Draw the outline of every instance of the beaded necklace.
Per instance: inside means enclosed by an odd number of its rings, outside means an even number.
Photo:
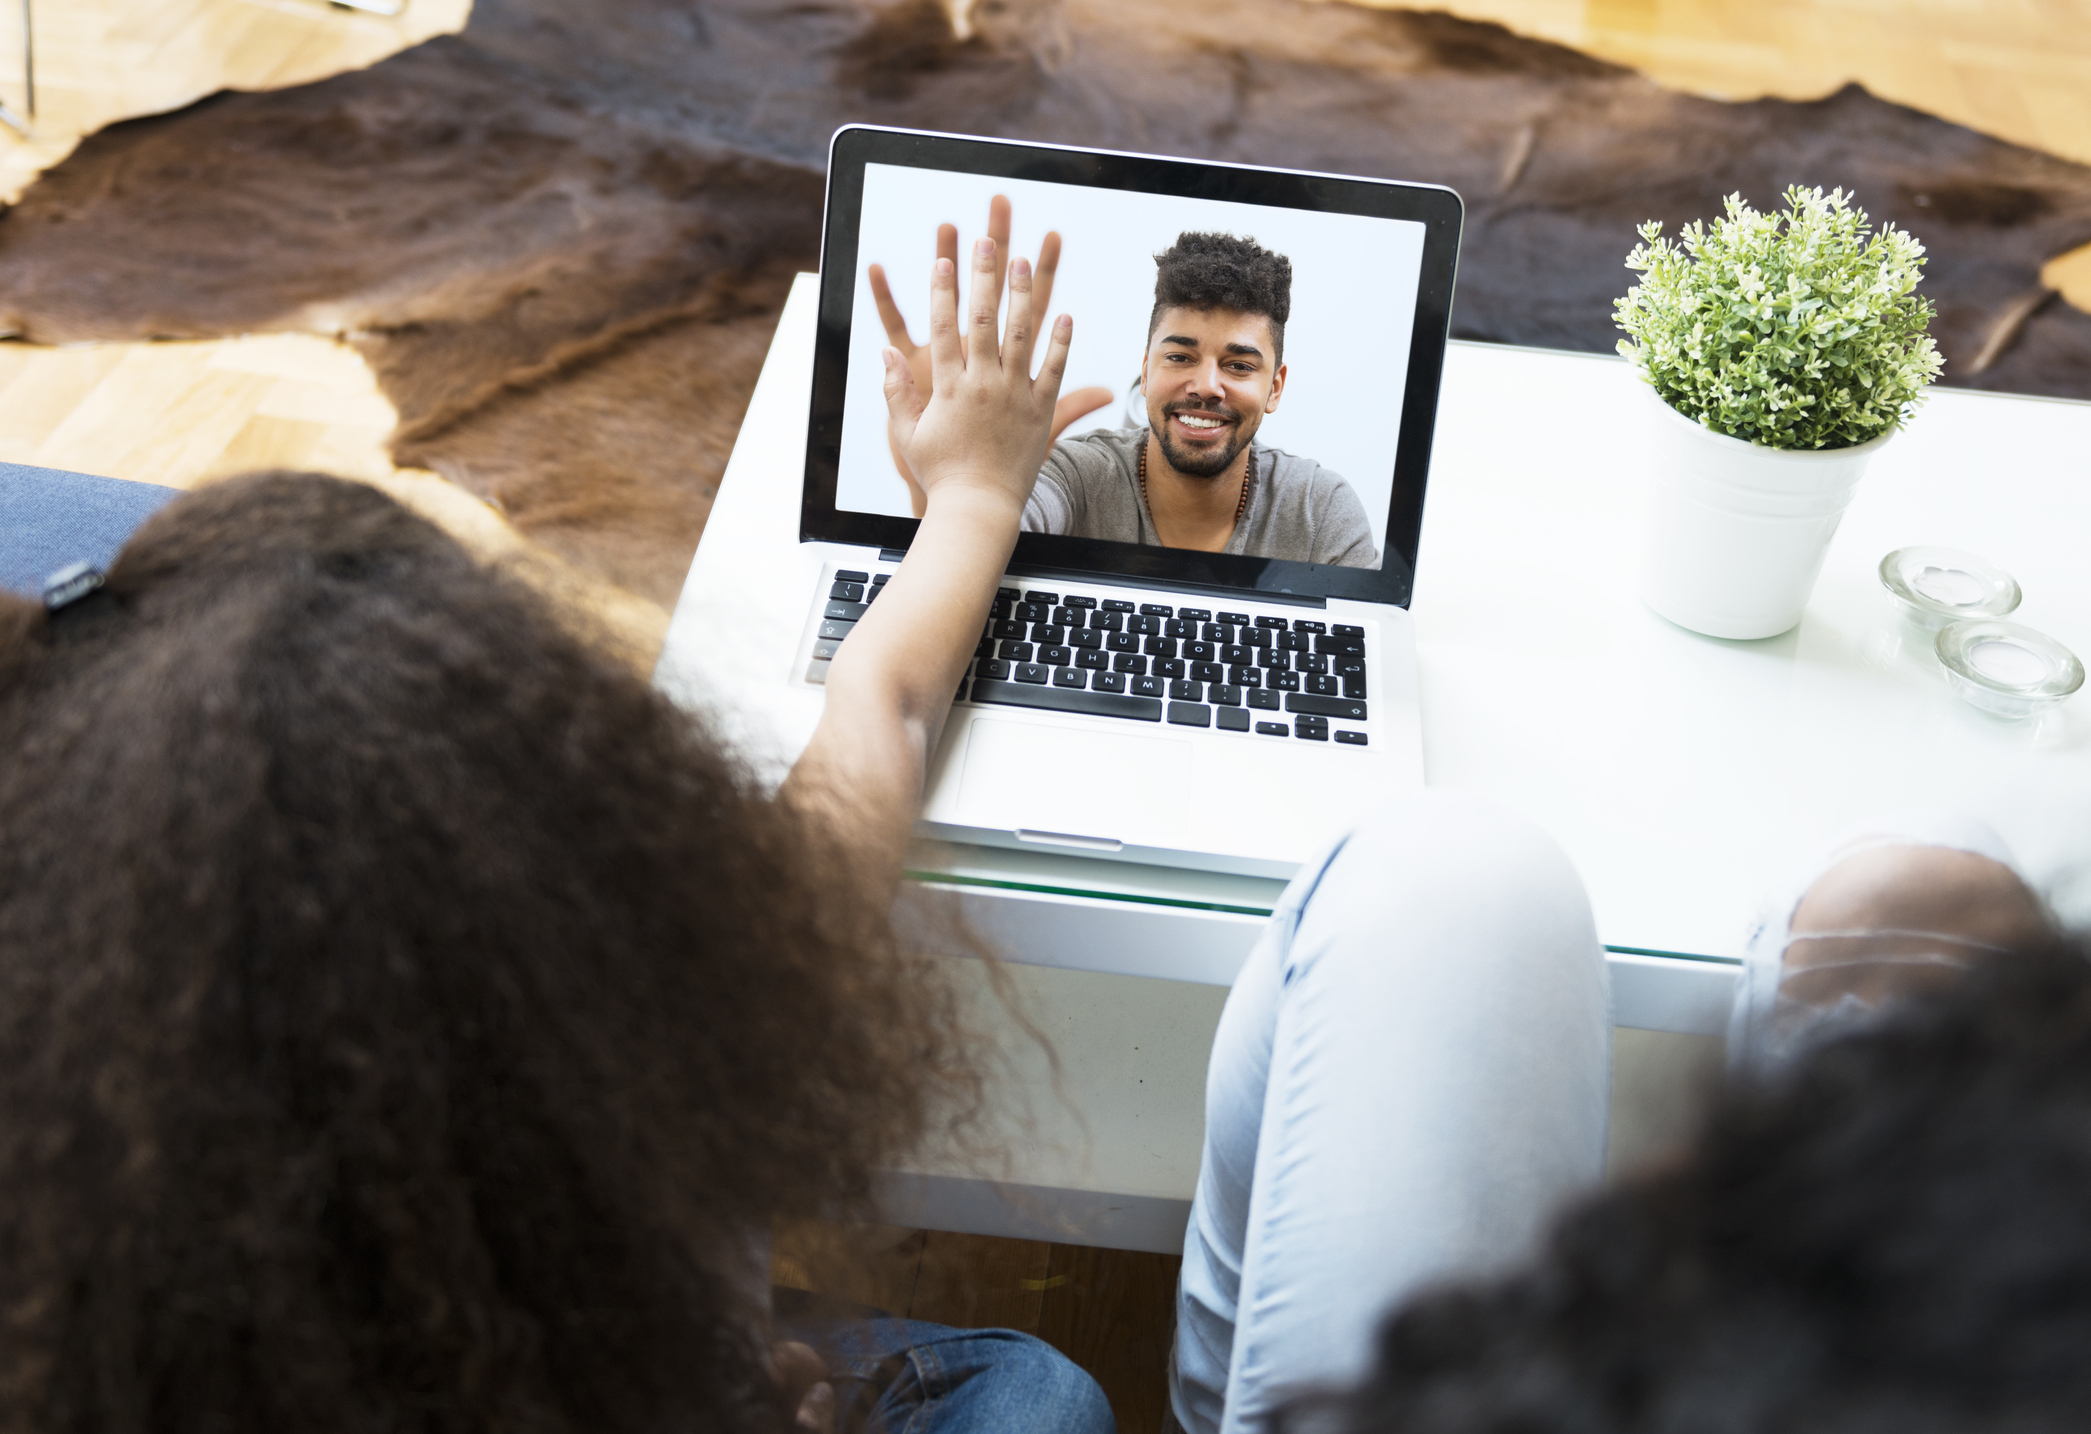
[[[1252,453],[1251,460],[1244,473],[1239,500],[1233,522],[1237,527],[1246,511],[1254,476],[1254,462]],[[1140,446],[1137,463],[1137,479],[1143,506],[1148,506],[1147,477],[1147,443],[1143,440]]]

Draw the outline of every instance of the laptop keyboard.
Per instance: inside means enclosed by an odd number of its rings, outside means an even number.
[[[1125,600],[1053,588],[1012,586],[999,589],[957,700],[1360,747],[1368,745],[1368,679],[1364,628],[1273,614]],[[843,569],[831,581],[806,680],[823,682],[827,666],[891,574]]]

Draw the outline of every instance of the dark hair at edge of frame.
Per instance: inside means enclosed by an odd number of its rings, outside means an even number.
[[[313,475],[267,473],[179,498],[135,535],[98,594],[57,615],[0,594],[0,1312],[0,1426],[18,1431],[623,1431],[776,1429],[787,1422],[767,1376],[767,1273],[757,1261],[770,1218],[862,1210],[874,1167],[926,1128],[942,1095],[974,1096],[947,976],[906,952],[819,831],[758,796],[690,722],[626,668],[570,636],[538,599],[372,488]]]
[[[1272,368],[1283,362],[1284,329],[1289,317],[1292,268],[1287,256],[1263,248],[1255,240],[1222,233],[1187,231],[1168,249],[1155,256],[1157,279],[1148,335],[1151,343],[1164,311],[1175,306],[1199,311],[1226,309],[1263,316],[1270,324],[1274,349]]]
[[[1694,1146],[1679,1160],[1591,1200],[1559,1222],[1543,1257],[1515,1277],[1448,1288],[1414,1300],[1381,1327],[1373,1373],[1352,1392],[1303,1402],[1282,1421],[1284,1429],[1444,1434],[1723,1430],[1736,1434],[1862,1434],[2082,1430],[2091,1417],[2091,988],[2091,960],[2080,940],[2058,940],[2051,948],[1999,958],[1938,995],[1914,999],[1895,1019],[1829,1043],[1772,1083],[1723,1090]]]

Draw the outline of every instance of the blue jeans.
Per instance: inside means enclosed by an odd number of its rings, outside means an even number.
[[[925,1322],[883,1317],[859,1319],[783,1319],[778,1332],[811,1345],[827,1361],[836,1393],[839,1429],[855,1434],[1043,1434],[1115,1434],[1115,1423],[1107,1400],[1093,1378],[1043,1341],[1008,1329],[956,1329]]]

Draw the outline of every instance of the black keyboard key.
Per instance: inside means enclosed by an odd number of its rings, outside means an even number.
[[[1303,682],[1303,691],[1307,694],[1332,697],[1341,696],[1341,684],[1339,679],[1332,675],[1309,675]]]
[[[1068,634],[1068,645],[1077,649],[1086,649],[1103,650],[1105,633],[1084,629],[1076,629]]]
[[[1119,673],[1135,675],[1144,675],[1147,670],[1147,658],[1131,653],[1120,653],[1112,658],[1111,669]]]
[[[830,587],[830,599],[848,602],[858,602],[864,600],[864,583],[858,582],[837,581]]]
[[[1221,622],[1201,624],[1199,635],[1204,640],[1219,643],[1228,643],[1234,641],[1234,634],[1231,625]]]
[[[1105,670],[1109,665],[1109,656],[1102,651],[1095,649],[1077,650],[1075,657],[1075,665],[1085,670]]]
[[[1183,678],[1187,670],[1184,663],[1181,659],[1157,657],[1152,661],[1151,670],[1154,675],[1169,678]]]
[[[1203,727],[1210,727],[1212,722],[1212,709],[1201,704],[1173,701],[1168,705],[1167,719],[1170,724]]]
[[[1286,697],[1286,710],[1291,713],[1343,718],[1347,720],[1363,721],[1367,719],[1367,704],[1362,701],[1345,698],[1296,693]]]
[[[1014,605],[998,600],[990,606],[988,617],[990,625],[1009,619]]]
[[[1010,677],[1011,666],[1009,662],[997,659],[988,659],[980,662],[977,667],[977,677],[999,681],[1005,681]]]
[[[1084,670],[1070,666],[1056,667],[1053,678],[1053,686],[1060,688],[1087,688],[1087,674]]]
[[[1125,691],[1127,678],[1124,674],[1100,670],[1095,672],[1091,680],[1093,690],[1105,692],[1120,693]]]
[[[1176,613],[1179,618],[1188,621],[1200,623],[1212,620],[1211,611],[1200,608],[1179,608]]]
[[[1140,610],[1141,614],[1148,616],[1165,619],[1172,616],[1173,610],[1170,606],[1150,603],[1141,605]]]
[[[1331,671],[1336,675],[1342,677],[1362,677],[1365,672],[1365,659],[1361,656],[1343,656],[1331,658]]]
[[[1126,631],[1144,636],[1160,635],[1163,618],[1149,615],[1141,615],[1126,619]]]
[[[1211,683],[1207,689],[1207,700],[1215,706],[1232,708],[1241,706],[1242,688],[1221,683]]]
[[[1064,626],[1052,623],[1033,623],[1030,633],[1030,639],[1042,645],[1059,645],[1065,642],[1066,632]]]
[[[1272,635],[1267,629],[1253,628],[1244,631],[1241,635],[1243,644],[1254,649],[1267,650],[1272,646]]]
[[[1217,725],[1220,729],[1241,732],[1248,732],[1251,720],[1248,713],[1239,707],[1222,706],[1215,709]]]
[[[856,570],[837,570],[834,575],[834,580],[838,582],[851,582],[863,585],[871,580],[868,572]]]
[[[1203,696],[1203,684],[1189,680],[1179,679],[1171,682],[1169,693],[1172,699],[1187,702],[1199,702]]]
[[[1081,613],[1062,604],[1054,609],[1050,619],[1054,624],[1070,628],[1080,628],[1086,620],[1086,614]]]
[[[1346,677],[1342,679],[1343,691],[1342,695],[1348,698],[1364,699],[1368,696],[1367,681],[1363,676],[1358,677]]]
[[[1227,669],[1227,681],[1233,685],[1251,688],[1262,688],[1262,671],[1252,666],[1234,666]]]
[[[1364,637],[1364,630],[1361,626],[1353,625],[1336,624],[1331,626],[1331,633],[1336,636],[1360,638]]]
[[[1177,645],[1174,639],[1163,637],[1147,637],[1141,646],[1147,655],[1155,657],[1174,658],[1177,654]]]
[[[1044,665],[1029,662],[1017,664],[1015,668],[1015,680],[1021,684],[1044,684],[1049,681],[1051,669]]]
[[[1172,639],[1195,639],[1197,635],[1197,625],[1193,622],[1181,619],[1171,619],[1163,623],[1163,635]]]
[[[1305,634],[1293,632],[1279,634],[1278,645],[1281,650],[1292,652],[1302,652],[1308,649],[1310,638]]]
[[[1072,650],[1066,646],[1056,645],[1054,646],[1039,646],[1037,661],[1050,666],[1066,666],[1072,663]]]
[[[817,635],[821,638],[840,640],[847,637],[854,627],[854,623],[831,620],[823,620]]]
[[[1020,599],[1021,595],[1018,589],[1005,587],[997,589],[996,597],[997,601],[1015,603]]]
[[[1043,622],[1048,620],[1050,615],[1050,606],[1028,601],[1016,605],[1013,615],[1017,620],[1027,623]]]
[[[1130,633],[1109,633],[1105,639],[1105,649],[1115,653],[1138,653],[1141,639]]]
[[[1231,624],[1237,626],[1247,626],[1251,621],[1250,617],[1245,613],[1221,611],[1217,615],[1217,620],[1222,623]]]
[[[1284,671],[1290,670],[1291,654],[1282,650],[1259,650],[1258,664],[1267,670]]]
[[[872,577],[871,584],[873,588],[883,587],[895,574],[882,572]]]
[[[1101,609],[1106,613],[1125,614],[1135,612],[1134,605],[1128,601],[1116,600],[1106,600],[1101,603]]]
[[[1335,741],[1340,744],[1363,746],[1367,745],[1367,733],[1360,731],[1340,730],[1334,733]]]
[[[1123,614],[1111,611],[1101,611],[1091,614],[1088,626],[1091,631],[1107,634],[1117,634],[1123,630]]]
[[[1298,674],[1286,671],[1271,670],[1267,674],[1267,684],[1271,689],[1283,692],[1298,692],[1300,687],[1300,679]]]
[[[1229,643],[1222,646],[1218,659],[1230,665],[1247,665],[1254,661],[1254,650],[1246,645]]]
[[[1324,725],[1313,725],[1305,723],[1295,723],[1295,736],[1301,740],[1327,741],[1329,737],[1329,729]]]
[[[1317,654],[1301,653],[1296,655],[1292,666],[1294,671],[1300,673],[1327,674],[1329,658]]]
[[[1280,694],[1274,691],[1250,687],[1245,693],[1247,706],[1253,709],[1276,711],[1281,709],[1282,701]]]
[[[823,615],[825,619],[850,621],[854,622],[862,618],[867,609],[864,603],[836,600],[830,600],[824,609]]]
[[[1192,661],[1213,661],[1217,656],[1215,643],[1199,640],[1191,640],[1183,643],[1181,656]]]
[[[841,644],[840,640],[831,640],[823,639],[816,641],[812,651],[813,660],[823,662],[830,661],[838,654]]]
[[[1035,660],[1036,652],[1033,644],[1022,641],[1002,641],[996,655],[1003,659],[1016,662],[1030,662]]]
[[[1020,641],[1027,637],[1029,629],[1027,624],[1018,620],[1006,619],[995,622],[993,629],[995,636],[1000,639]]]
[[[1166,695],[1167,687],[1166,679],[1154,676],[1140,676],[1136,675],[1131,678],[1130,684],[1132,693],[1137,696],[1160,698]]]
[[[1087,596],[1070,595],[1062,599],[1062,606],[1069,609],[1095,609],[1098,605],[1097,600]]]
[[[1215,662],[1193,662],[1189,664],[1190,676],[1199,682],[1223,682],[1227,671],[1224,666]]]
[[[1059,594],[1052,592],[1032,590],[1026,592],[1025,599],[1029,603],[1041,605],[1050,608],[1059,604]]]
[[[863,601],[868,605],[877,598],[884,589],[874,586],[865,595]]]
[[[1319,654],[1331,656],[1349,655],[1361,657],[1365,654],[1362,638],[1354,638],[1330,636],[1320,636],[1315,639],[1314,650]]]
[[[1320,621],[1300,620],[1295,620],[1292,625],[1292,629],[1295,633],[1308,634],[1321,634],[1326,632],[1326,625]]]
[[[1037,709],[1100,715],[1155,722],[1162,717],[1162,703],[1154,698],[1129,696],[1112,693],[984,681],[973,684],[972,700],[977,703],[1016,705]]]
[[[1290,730],[1283,722],[1258,721],[1255,725],[1255,730],[1258,734],[1282,737],[1290,735]]]
[[[1279,617],[1261,616],[1255,619],[1255,624],[1258,629],[1283,631],[1287,629],[1288,625],[1286,620]]]

